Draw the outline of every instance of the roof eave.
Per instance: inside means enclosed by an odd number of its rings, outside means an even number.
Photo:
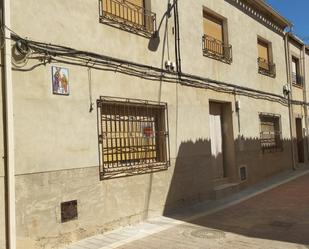
[[[263,0],[254,0],[255,4],[257,5],[262,9],[268,12],[280,25],[283,29],[292,26],[292,24],[289,20],[284,17],[278,12],[275,10]],[[251,1],[253,0],[248,0]]]

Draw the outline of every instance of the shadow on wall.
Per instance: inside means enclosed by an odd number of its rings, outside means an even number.
[[[309,243],[309,237],[303,231],[309,231],[309,224],[299,224],[299,229],[303,228],[301,235],[293,232],[291,236],[287,236],[291,223],[295,224],[295,220],[291,221],[291,217],[299,218],[300,215],[304,214],[304,209],[295,207],[295,189],[291,189],[291,193],[274,190],[265,197],[258,196],[248,201],[231,208],[192,222],[198,225],[253,237],[290,242],[303,243]],[[211,155],[211,145],[209,140],[199,140],[195,142],[185,142],[180,145],[173,174],[167,196],[164,211],[164,216],[173,216],[174,210],[192,204],[207,200],[211,200],[214,196],[214,189],[218,182],[214,181],[213,177],[214,171],[212,163],[216,158]],[[234,168],[237,178],[232,181],[239,183],[239,189],[252,185],[275,174],[292,168],[291,149],[291,145],[290,140],[282,140],[282,149],[274,150],[262,151],[261,144],[259,139],[247,139],[242,137],[235,140],[235,152],[236,158]],[[239,179],[239,168],[242,164],[247,166],[248,177],[246,181],[242,182]],[[298,205],[309,205],[309,195],[303,204],[301,198],[298,199]]]
[[[167,214],[177,208],[213,198],[214,197],[215,177],[217,173],[216,159],[221,157],[221,153],[215,157],[211,155],[211,144],[209,140],[204,140],[200,139],[195,142],[190,141],[181,143],[176,160],[174,169],[172,168],[169,170],[174,170],[166,200],[164,214]],[[234,147],[232,152],[223,151],[223,158],[225,158],[227,153],[235,155],[235,162],[229,166],[230,169],[225,168],[228,163],[223,159],[223,167],[225,172],[231,172],[224,176],[230,182],[239,182],[241,188],[254,184],[261,180],[271,176],[279,172],[293,168],[292,167],[290,140],[282,140],[282,149],[274,150],[262,150],[260,140],[241,137],[234,141]],[[247,180],[240,183],[239,174],[239,167],[245,165],[247,168]]]
[[[180,207],[194,203],[210,198],[212,187],[211,166],[210,162],[211,158],[211,154],[210,141],[201,139],[195,142],[185,142],[180,145],[174,168],[169,169],[174,170],[169,189],[165,205],[164,215],[168,213],[168,211]]]

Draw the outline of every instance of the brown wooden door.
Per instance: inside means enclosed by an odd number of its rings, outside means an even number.
[[[297,147],[298,161],[299,163],[303,163],[304,161],[304,145],[303,141],[302,126],[302,119],[300,118],[296,118],[296,133]]]

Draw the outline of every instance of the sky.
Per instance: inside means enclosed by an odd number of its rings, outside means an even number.
[[[293,32],[300,38],[302,39],[307,38],[304,42],[309,43],[309,0],[266,0],[270,5],[282,15],[294,24]]]

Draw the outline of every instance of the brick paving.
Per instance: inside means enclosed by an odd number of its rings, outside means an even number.
[[[308,174],[292,181],[249,199],[238,204],[217,212],[173,227],[168,229],[114,248],[123,249],[193,249],[197,248],[210,249],[280,249],[288,248],[295,249],[309,248],[309,175]]]

